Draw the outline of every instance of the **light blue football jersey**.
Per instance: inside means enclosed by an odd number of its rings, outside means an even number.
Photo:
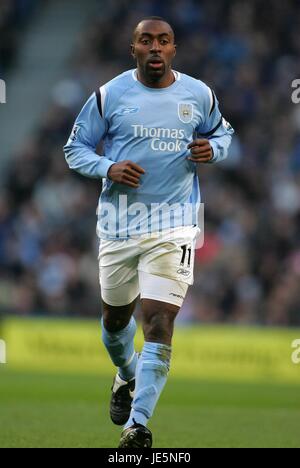
[[[201,202],[199,182],[197,172],[197,164],[188,160],[190,153],[187,146],[196,137],[209,139],[214,155],[212,162],[217,162],[226,158],[231,141],[233,130],[230,124],[222,117],[215,94],[206,84],[187,75],[174,71],[176,80],[170,87],[160,89],[146,87],[137,78],[137,70],[130,70],[120,75],[103,86],[90,97],[77,118],[70,137],[64,149],[67,162],[70,168],[87,177],[103,179],[103,185],[98,207],[98,220],[97,231],[100,238],[111,239],[126,239],[134,236],[181,226],[197,224],[199,206]],[[111,165],[126,160],[130,160],[139,165],[146,171],[141,177],[141,185],[138,190],[115,183],[108,178],[107,174]],[[96,155],[96,147],[102,139],[103,145],[103,156]]]

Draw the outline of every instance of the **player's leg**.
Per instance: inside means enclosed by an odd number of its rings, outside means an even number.
[[[174,321],[182,305],[188,289],[188,285],[180,282],[140,272],[140,283],[142,302],[142,320],[145,343],[137,365],[136,374],[136,389],[129,420],[126,425],[121,438],[120,447],[139,447],[152,446],[152,433],[146,427],[148,421],[152,415],[161,393],[166,383],[170,365],[172,340],[174,328]]]
[[[113,363],[118,369],[118,374],[121,379],[128,382],[135,377],[135,370],[137,361],[137,357],[134,348],[134,338],[136,331],[136,323],[133,314],[135,308],[136,300],[127,305],[118,307],[112,306],[103,301],[102,332],[102,339]]]
[[[145,339],[144,347],[139,359],[136,371],[136,388],[130,417],[121,436],[120,447],[149,447],[152,443],[152,434],[146,426],[149,419],[152,415],[160,395],[165,385],[170,365],[172,339],[175,319],[184,301],[189,285],[193,284],[193,271],[195,240],[199,230],[194,227],[188,227],[164,233],[157,239],[153,237],[142,243],[141,247],[144,251],[139,260],[139,281],[142,303],[143,328]]]
[[[109,354],[112,361],[118,370],[113,382],[112,389],[112,394],[110,404],[110,416],[114,424],[121,425],[125,424],[130,414],[132,401],[135,388],[135,374],[137,363],[137,354],[134,348],[134,338],[136,330],[136,325],[133,315],[136,299],[131,304],[124,306],[117,307],[111,306],[103,301],[102,334],[103,342]]]
[[[129,417],[135,381],[135,373],[137,362],[137,354],[134,348],[134,338],[136,331],[136,324],[133,314],[137,297],[139,293],[138,277],[133,252],[129,242],[102,242],[99,258],[100,262],[100,274],[101,292],[103,304],[102,329],[102,339],[112,361],[118,370],[113,384],[110,411],[112,421],[116,424],[123,425]]]
[[[125,427],[129,427],[135,422],[140,424],[146,426],[153,413],[161,393],[166,383],[168,374],[170,368],[172,339],[175,319],[180,309],[179,307],[175,305],[148,299],[142,300],[142,321],[145,340],[144,346],[140,357],[136,371],[136,392],[132,407],[131,415]]]

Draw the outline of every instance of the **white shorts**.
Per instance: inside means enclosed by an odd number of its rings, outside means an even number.
[[[185,298],[188,288],[194,281],[194,263],[196,239],[199,232],[198,227],[180,227],[167,232],[163,232],[156,235],[145,235],[125,240],[101,240],[99,252],[100,284],[103,302],[116,307],[131,304],[140,294],[142,299],[151,299],[176,305],[181,307]]]

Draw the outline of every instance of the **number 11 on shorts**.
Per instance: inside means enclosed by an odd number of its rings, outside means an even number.
[[[182,251],[183,251],[182,256],[181,262],[181,266],[185,266],[186,256],[187,258],[187,251],[188,253],[188,263],[187,265],[190,269],[191,264],[191,260],[192,248],[187,245],[185,245],[181,247]]]

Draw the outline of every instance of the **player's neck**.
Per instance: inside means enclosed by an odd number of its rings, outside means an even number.
[[[139,71],[141,70],[137,70],[137,77],[140,82],[145,86],[152,88],[158,88],[156,89],[166,88],[172,85],[176,80],[175,76],[172,70],[169,70],[169,72],[158,80],[153,80],[150,78],[144,75]]]

